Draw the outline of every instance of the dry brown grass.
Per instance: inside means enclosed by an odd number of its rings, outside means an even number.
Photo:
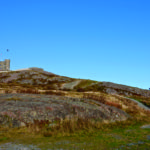
[[[117,108],[122,109],[122,105],[119,104],[114,102],[107,102],[104,104],[111,106],[113,106]]]
[[[98,95],[87,93],[89,94],[85,93],[84,92],[83,98],[92,99],[107,105],[116,107],[117,108],[122,109],[122,105],[116,102],[109,101],[109,98],[105,95],[104,94]]]
[[[42,91],[37,89],[25,88],[19,88],[21,87],[14,89],[5,89],[1,90],[1,93],[20,93],[35,94],[41,94],[52,95],[65,96],[66,95],[65,92],[54,90],[56,91],[52,90],[42,90]]]
[[[147,110],[140,108],[142,107],[139,107],[137,103],[128,99],[116,96],[113,96],[120,101],[124,106],[126,106],[125,110],[124,108],[123,110],[130,115],[136,118],[138,118],[142,116],[146,116],[149,115],[149,111],[145,111]]]
[[[102,95],[104,94],[97,96],[99,95],[96,95],[88,93],[89,94],[85,93],[83,94],[83,98],[90,99],[92,99],[100,102],[104,104],[107,102],[107,99],[105,95]]]
[[[76,131],[85,130],[99,129],[101,128],[101,129],[103,128],[101,124],[103,123],[99,122],[96,122],[91,120],[87,118],[74,118],[70,119],[65,119],[62,121],[63,120],[58,120],[56,125],[50,126],[50,128],[48,124],[51,123],[47,120],[48,121],[42,121],[34,120],[34,122],[33,124],[29,124],[27,125],[28,131],[28,132],[41,133],[45,136],[45,137],[50,136],[61,134],[68,134],[76,132]]]
[[[108,130],[112,128],[120,127],[123,128],[132,124],[133,125],[138,123],[139,122],[145,122],[145,124],[148,120],[147,117],[150,117],[150,112],[146,112],[148,113],[147,116],[143,116],[139,115],[138,117],[133,117],[128,119],[124,121],[118,121],[111,123],[108,121],[97,121],[87,118],[78,118],[77,116],[73,118],[69,119],[60,120],[60,119],[51,126],[49,126],[50,121],[46,120],[45,121],[41,120],[41,121],[36,120],[35,119],[33,124],[28,124],[27,127],[28,132],[36,134],[41,134],[46,137],[53,136],[57,136],[61,135],[62,136],[71,135],[72,133],[76,133],[82,131],[91,132],[97,130],[101,130],[103,131]]]
[[[17,93],[24,93],[35,94],[39,94],[38,90],[32,89],[26,88],[28,89],[23,88],[25,89],[19,89],[18,88]]]
[[[35,120],[35,118],[33,123],[25,123],[27,128],[28,128],[28,131],[33,132],[38,132],[47,126],[50,122],[49,120]]]
[[[100,95],[96,94],[98,95],[91,93],[84,93],[83,96],[83,98],[92,99],[100,102],[107,105],[116,107],[117,108],[121,109],[130,115],[136,118],[138,118],[142,116],[146,116],[149,115],[150,111],[145,111],[147,110],[140,108],[142,107],[139,107],[137,103],[128,99],[121,97],[119,97],[115,95],[109,95],[109,96],[102,94]]]

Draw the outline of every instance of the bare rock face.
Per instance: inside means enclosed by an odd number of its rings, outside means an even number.
[[[16,83],[20,83],[20,85],[25,83],[28,84],[33,85],[33,83],[40,84],[47,84],[47,83],[50,79],[51,81],[53,77],[57,77],[59,76],[52,73],[42,70],[44,69],[38,68],[32,68],[30,69],[22,69],[14,71],[2,73],[0,73],[0,83],[10,83],[14,82]]]
[[[33,94],[1,94],[0,97],[0,124],[4,126],[13,127],[19,127],[24,126],[29,123],[34,123],[34,120],[48,120],[52,123],[56,120],[62,120],[66,118],[70,118],[69,119],[78,117],[80,118],[97,119],[103,122],[105,120],[112,122],[117,121],[125,120],[130,117],[129,115],[122,110],[121,110],[117,108],[100,103],[93,100],[77,98],[72,98],[61,96]],[[18,101],[13,98],[14,97],[18,97]],[[91,101],[95,102],[96,103],[91,103]],[[11,99],[12,96],[12,101]]]
[[[113,93],[118,94],[119,94],[128,95],[126,96],[131,95],[138,95],[146,97],[150,97],[150,91],[148,90],[141,89],[134,87],[127,86],[125,85],[117,84],[109,82],[101,82],[103,83],[99,85],[105,87],[105,92],[111,94],[115,94]]]
[[[117,94],[117,91],[113,89],[109,88],[107,88],[106,91],[106,93],[111,94]]]

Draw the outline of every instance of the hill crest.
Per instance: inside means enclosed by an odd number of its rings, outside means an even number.
[[[127,96],[134,96],[132,95],[139,96],[150,97],[150,92],[149,90],[145,90],[138,88],[125,85],[118,84],[110,82],[100,82],[91,80],[81,79],[77,79],[63,76],[57,75],[53,73],[45,71],[41,68],[33,67],[32,68],[28,68],[11,71],[5,72],[0,72],[0,80],[1,88],[3,84],[18,86],[23,86],[48,90],[55,90],[70,91],[85,92],[89,91],[98,92],[103,92],[109,94],[117,94]]]

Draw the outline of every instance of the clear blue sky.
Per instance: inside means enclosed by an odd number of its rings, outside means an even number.
[[[150,0],[0,0],[0,53],[3,53],[0,59],[11,58],[11,70],[32,67],[40,67],[47,71],[66,76],[77,78],[82,78],[100,81],[107,81],[132,86],[147,89],[150,87]],[[6,49],[10,49],[10,51],[6,53]]]

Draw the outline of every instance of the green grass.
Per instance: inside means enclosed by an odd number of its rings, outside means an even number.
[[[83,89],[89,86],[93,83],[97,83],[97,81],[89,80],[82,80],[78,85],[74,87],[77,91],[81,89]]]
[[[146,142],[145,144],[141,145],[136,145],[132,146],[132,149],[143,149],[149,146],[149,142],[146,138],[147,135],[150,135],[150,129],[141,129],[140,126],[144,124],[150,124],[150,119],[149,121],[146,117],[142,120],[129,120],[126,122],[118,122],[110,124],[106,124],[102,126],[98,129],[99,128],[90,128],[88,129],[86,128],[74,131],[73,133],[68,132],[68,131],[57,134],[50,137],[46,137],[42,134],[38,133],[29,132],[27,128],[13,129],[9,130],[8,132],[4,133],[0,133],[0,139],[4,139],[0,141],[0,143],[13,142],[13,141],[17,143],[38,145],[37,147],[41,148],[43,150],[47,150],[48,148],[55,149],[61,148],[68,149],[76,149],[74,148],[89,150],[110,149],[119,147],[122,145],[126,146],[129,143],[137,143],[138,141],[142,141]],[[116,138],[115,136],[121,137],[119,138],[121,139]]]
[[[92,133],[88,133],[82,132],[77,134],[71,135],[73,136],[53,137],[27,137],[20,138],[17,142],[17,139],[13,140],[16,142],[19,144],[19,143],[39,145],[38,147],[42,149],[43,150],[50,148],[59,149],[57,148],[71,149],[75,148],[84,149],[89,149],[93,150],[97,149],[108,149],[120,147],[121,145],[125,145],[125,146],[129,143],[136,143],[139,141],[143,141],[147,143],[142,145],[136,146],[131,146],[136,149],[138,147],[143,147],[143,148],[148,146],[148,142],[145,135],[146,135],[150,134],[150,131],[137,128],[135,128],[133,132],[126,134],[124,130],[117,131],[115,130],[111,130],[108,132],[106,132],[96,131]],[[117,139],[112,136],[108,135],[111,134],[109,133],[118,135],[122,138],[121,139]]]
[[[2,137],[1,139],[0,137],[0,142],[3,141],[7,140],[9,138],[7,137]]]

